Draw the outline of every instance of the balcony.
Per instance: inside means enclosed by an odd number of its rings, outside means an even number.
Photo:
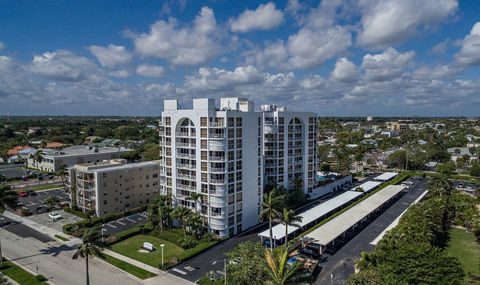
[[[192,180],[196,181],[196,176],[194,175],[190,175],[177,173],[177,178],[181,179]]]
[[[225,134],[223,133],[219,133],[215,134],[209,134],[209,138],[212,139],[223,139],[225,138]]]
[[[209,127],[224,127],[224,122],[210,122]]]
[[[224,141],[219,140],[215,140],[213,141],[209,141],[208,148],[209,146],[209,150],[214,151],[225,151],[226,146]]]
[[[209,172],[212,173],[224,173],[226,172],[226,168],[225,167],[215,168],[211,167]]]
[[[196,169],[196,165],[192,164],[177,163],[177,168],[182,169],[194,170]]]
[[[196,186],[181,184],[177,184],[177,187],[176,188],[180,190],[192,191],[196,191]]]
[[[209,205],[212,207],[218,208],[222,208],[226,206],[226,202],[224,201],[220,202],[210,201]]]
[[[190,134],[187,132],[176,132],[176,137],[186,137],[195,136],[194,134]]]
[[[176,145],[177,147],[182,148],[196,148],[196,147],[195,143],[183,143],[177,142]]]
[[[215,196],[219,196],[223,197],[227,195],[227,191],[224,189],[217,189],[215,190],[210,190],[209,194]]]
[[[209,159],[211,161],[224,162],[226,161],[226,157],[224,156],[210,156]]]
[[[211,179],[210,178],[209,183],[214,184],[225,184],[225,179]]]
[[[195,154],[183,153],[179,153],[177,152],[176,156],[180,158],[193,159],[197,158],[196,157],[196,155]]]
[[[278,129],[276,125],[265,125],[264,128],[264,133],[267,134],[276,134],[278,131]]]

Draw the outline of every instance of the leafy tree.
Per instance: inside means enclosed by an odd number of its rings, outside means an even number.
[[[290,282],[295,276],[299,272],[300,264],[296,261],[292,264],[287,264],[288,256],[288,250],[283,246],[274,251],[265,250],[264,255],[265,260],[264,265],[266,269],[268,277],[267,280],[267,284],[278,285],[291,284]]]
[[[448,176],[446,175],[437,175],[432,178],[429,183],[429,187],[431,192],[435,195],[441,197],[450,195],[452,192],[452,188],[453,188]]]
[[[330,164],[326,163],[322,163],[324,164],[321,164],[320,169],[322,172],[327,172],[325,173],[331,172],[331,168]]]
[[[6,207],[15,207],[17,200],[18,200],[18,196],[16,192],[10,189],[10,186],[6,185],[0,185],[0,213],[2,213],[5,211]]]
[[[476,163],[472,164],[472,165],[470,169],[470,175],[476,177],[480,177],[480,163]]]
[[[259,218],[261,221],[268,220],[269,224],[269,228],[270,244],[271,251],[273,251],[273,234],[272,229],[274,220],[280,217],[279,206],[284,198],[283,195],[275,195],[275,191],[271,191],[263,195],[262,209],[259,215]]]
[[[392,167],[401,168],[405,168],[407,159],[407,154],[405,150],[397,150],[390,155],[388,156],[387,161],[388,165]]]
[[[438,172],[442,174],[449,175],[453,174],[455,172],[456,168],[455,163],[451,161],[445,163],[437,165],[436,170]]]
[[[188,220],[192,213],[192,211],[188,208],[181,206],[179,206],[172,211],[172,217],[176,218],[180,221],[181,225],[182,228],[184,232],[184,236],[187,237],[187,232],[186,228],[188,224]]]
[[[160,158],[160,146],[157,144],[146,144],[144,148],[144,150],[142,154],[144,160],[148,161],[161,159]]]
[[[299,224],[302,220],[302,216],[298,215],[296,215],[295,210],[289,209],[284,208],[283,212],[280,218],[281,220],[285,225],[285,246],[288,246],[288,227],[289,225],[294,226],[300,226]]]
[[[56,196],[51,196],[47,197],[44,201],[44,203],[50,208],[48,209],[53,209],[55,205],[59,203],[60,201],[58,197]]]
[[[265,266],[260,266],[264,261],[264,247],[258,242],[247,241],[239,244],[231,251],[226,254],[230,261],[227,266],[228,277],[228,284],[245,285],[263,285],[267,277]]]
[[[83,240],[82,243],[72,257],[72,259],[77,259],[80,257],[85,258],[86,272],[86,285],[90,285],[89,266],[89,256],[95,257],[93,256],[98,256],[103,258],[104,256],[101,249],[98,245],[101,239],[101,235],[99,232],[99,227],[94,228],[88,228],[84,230]]]

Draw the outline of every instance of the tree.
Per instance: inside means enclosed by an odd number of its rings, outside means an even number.
[[[65,182],[64,178],[65,176],[65,172],[67,168],[67,165],[64,163],[62,163],[59,167],[59,168],[58,172],[61,178],[62,188],[64,191],[65,189]]]
[[[438,172],[445,175],[450,175],[454,173],[456,169],[456,166],[454,162],[452,161],[450,161],[445,163],[437,165],[436,170],[436,172]]]
[[[15,207],[18,199],[18,196],[16,192],[10,189],[10,186],[6,185],[0,185],[0,213],[2,213],[5,211],[6,207]]]
[[[283,212],[281,216],[281,220],[285,225],[285,245],[287,248],[288,244],[288,225],[300,227],[299,223],[302,221],[302,216],[298,215],[296,215],[295,210],[289,209],[284,208]]]
[[[405,168],[407,159],[407,154],[405,150],[397,150],[388,156],[387,161],[388,165],[392,167],[401,168]]]
[[[320,170],[323,172],[327,173],[331,172],[331,168],[330,164],[326,163],[322,163],[320,167]]]
[[[194,206],[195,212],[199,213],[197,205],[202,202],[199,200],[201,199],[202,195],[196,192],[192,192],[188,198],[186,199],[192,200],[194,202]]]
[[[195,212],[191,212],[186,222],[189,229],[193,234],[197,238],[201,236],[202,232],[203,224],[203,218],[199,213]]]
[[[472,164],[471,168],[470,169],[470,175],[476,177],[480,177],[480,163],[477,162],[477,163]]]
[[[186,228],[187,224],[187,221],[190,216],[192,212],[190,209],[182,206],[179,206],[172,211],[172,217],[179,219],[181,226],[182,227],[184,232],[184,236],[187,237],[187,232]]]
[[[452,192],[452,185],[447,175],[437,175],[432,178],[429,184],[430,191],[436,196],[437,196],[441,197],[450,195]]]
[[[300,264],[296,261],[291,265],[287,263],[288,257],[288,252],[287,248],[282,246],[277,250],[273,251],[265,250],[264,256],[265,260],[264,265],[266,268],[268,277],[267,282],[273,285],[280,285],[289,284],[289,282],[295,275],[300,267]]]
[[[227,270],[228,274],[227,276],[229,284],[242,285],[263,285],[266,279],[266,270],[264,266],[260,266],[264,261],[264,247],[258,242],[247,241],[239,244],[231,251],[226,254],[229,260],[234,261],[227,264]]]
[[[53,209],[55,205],[59,203],[60,201],[58,197],[56,196],[51,196],[47,197],[44,201],[44,203],[50,208],[48,209]]]
[[[90,285],[89,270],[89,256],[95,257],[93,256],[98,256],[103,258],[104,256],[101,249],[98,245],[101,239],[101,235],[99,232],[99,227],[93,228],[87,228],[84,230],[83,239],[81,246],[77,250],[72,257],[72,259],[78,259],[78,257],[85,258],[86,272],[86,285]]]
[[[272,252],[273,250],[273,237],[272,226],[274,220],[280,217],[280,214],[278,205],[282,203],[283,196],[275,196],[275,191],[270,191],[264,195],[262,205],[262,209],[259,215],[259,219],[262,221],[267,220],[269,221],[269,226],[270,246]]]
[[[153,226],[155,228],[160,224],[159,209],[158,201],[159,197],[155,198],[152,203],[148,206],[147,211],[147,216],[149,221]],[[163,228],[161,228],[160,231],[161,233],[163,230]]]
[[[142,154],[144,160],[148,161],[152,160],[156,160],[160,159],[160,148],[158,144],[145,144],[143,153]]]
[[[33,161],[37,169],[38,169],[38,163],[42,163],[41,162],[43,158],[43,152],[40,150],[36,151],[33,155]]]

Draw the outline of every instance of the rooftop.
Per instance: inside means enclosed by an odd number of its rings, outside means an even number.
[[[61,150],[49,149],[43,149],[44,155],[49,156],[55,156],[53,157],[62,156],[83,155],[97,153],[106,153],[123,152],[130,151],[130,149],[114,147],[94,147],[83,145],[76,145],[78,146],[73,146],[65,148]]]

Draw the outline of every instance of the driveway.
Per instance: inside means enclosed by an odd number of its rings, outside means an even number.
[[[50,196],[55,196],[59,198],[61,202],[70,200],[69,199],[69,197],[67,193],[60,189],[51,189],[53,190],[35,191],[36,195],[32,195],[27,197],[19,197],[19,201],[23,203],[23,205],[29,209],[32,213],[36,213],[36,210],[39,205],[43,205],[44,203],[43,201]]]
[[[113,235],[119,232],[127,230],[141,224],[146,224],[148,221],[146,212],[142,212],[140,213],[136,213],[129,216],[125,217],[119,219],[102,225],[103,231],[103,233],[109,236]]]

